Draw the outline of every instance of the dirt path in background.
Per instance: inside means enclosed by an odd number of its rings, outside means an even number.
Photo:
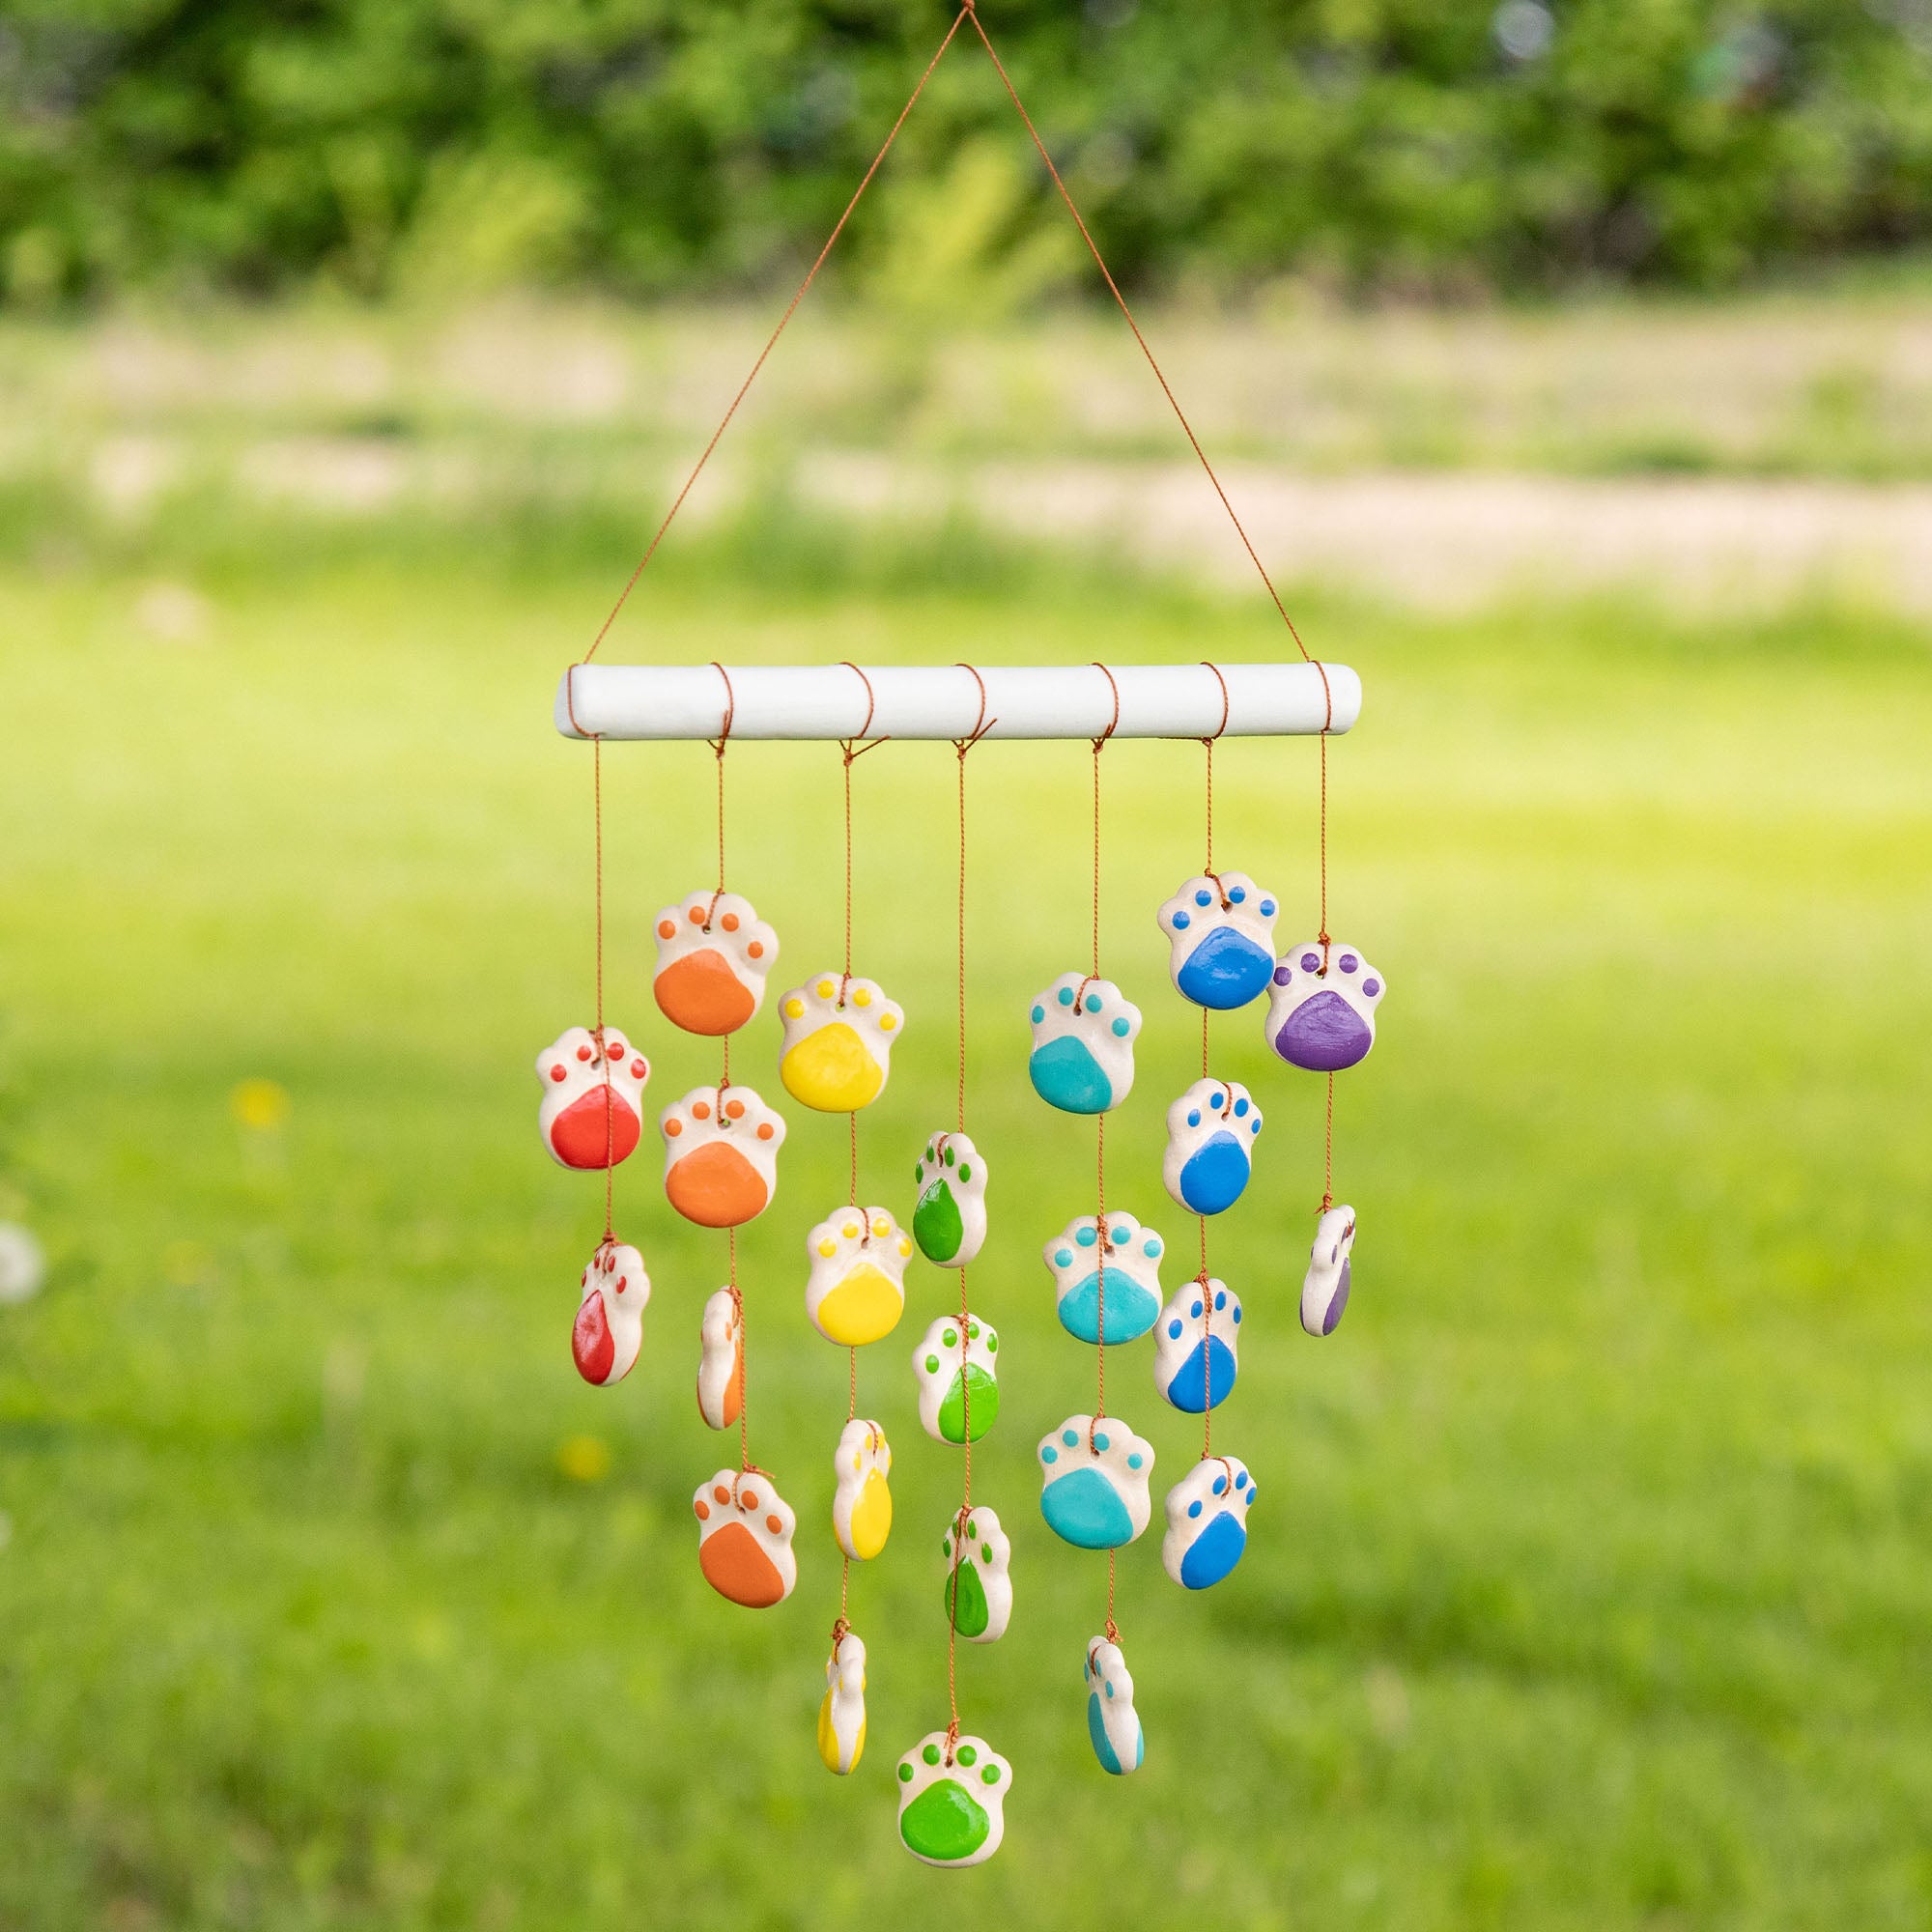
[[[1219,471],[1259,553],[1280,582],[1326,582],[1430,608],[1471,608],[1515,591],[1573,593],[1627,587],[1653,590],[1696,607],[1776,608],[1816,591],[1861,598],[1884,607],[1932,613],[1932,487],[1709,479],[1578,480],[1529,475],[1377,473],[1310,478],[1257,466],[1230,465]],[[920,469],[867,455],[826,453],[809,459],[799,477],[806,501],[857,514],[938,513],[952,503],[1006,532],[1117,545],[1126,552],[1239,582],[1253,568],[1202,472],[1183,466],[995,464],[954,471]]]

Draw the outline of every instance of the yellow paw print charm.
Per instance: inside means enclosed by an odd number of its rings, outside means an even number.
[[[780,1008],[783,1028],[780,1073],[786,1090],[803,1104],[824,1113],[853,1113],[876,1099],[888,1081],[891,1050],[903,1025],[904,1010],[873,980],[826,973],[783,994]]]

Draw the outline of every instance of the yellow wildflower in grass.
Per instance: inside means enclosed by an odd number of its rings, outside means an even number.
[[[559,1447],[556,1458],[558,1469],[570,1480],[582,1483],[591,1483],[603,1480],[611,1470],[611,1455],[609,1445],[601,1438],[584,1435],[570,1436]]]
[[[251,1077],[237,1084],[230,1095],[231,1113],[242,1126],[257,1132],[268,1133],[277,1131],[286,1123],[291,1108],[291,1100],[287,1090],[277,1082],[262,1077]]]

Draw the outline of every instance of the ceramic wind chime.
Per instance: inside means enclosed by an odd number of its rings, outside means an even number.
[[[639,1149],[650,1065],[632,1032],[606,1025],[601,754],[607,739],[709,740],[717,765],[716,885],[689,891],[656,915],[652,994],[671,1028],[718,1043],[718,1072],[661,1112],[664,1196],[678,1216],[726,1237],[723,1286],[673,1293],[696,1346],[696,1405],[705,1427],[738,1434],[737,1451],[693,1492],[699,1571],[722,1599],[750,1609],[781,1605],[801,1585],[798,1515],[751,1450],[746,1295],[739,1279],[736,1231],[773,1207],[787,1121],[754,1087],[733,1080],[732,1052],[763,1011],[781,939],[726,880],[726,764],[733,743],[773,737],[836,742],[842,755],[845,888],[841,956],[776,994],[772,1072],[797,1107],[846,1121],[847,1197],[822,1213],[801,1211],[804,1320],[847,1359],[848,1413],[821,1438],[833,1456],[829,1509],[804,1548],[830,1539],[840,1564],[815,1741],[826,1769],[846,1777],[865,1762],[868,1648],[850,1623],[852,1566],[879,1559],[893,1531],[892,1449],[884,1423],[860,1411],[860,1352],[898,1329],[911,1284],[948,1289],[912,1346],[904,1401],[940,1452],[959,1454],[960,1499],[934,1536],[948,1645],[947,1719],[898,1757],[893,1771],[900,1843],[928,1865],[971,1867],[1000,1849],[1013,1766],[961,1719],[958,1647],[997,1644],[1013,1627],[1013,1532],[973,1490],[973,1454],[1001,1415],[1000,1331],[967,1288],[989,1238],[988,1151],[968,1133],[968,757],[985,738],[1087,739],[1093,766],[1092,932],[1086,964],[1062,972],[1031,1002],[1027,1082],[1049,1110],[1094,1122],[1093,1202],[1040,1248],[1062,1330],[1093,1354],[1094,1394],[1037,1440],[1040,1518],[1061,1544],[1107,1557],[1105,1611],[1081,1662],[1088,1735],[1103,1771],[1124,1776],[1145,1762],[1146,1745],[1118,1617],[1118,1559],[1152,1523],[1155,1448],[1109,1405],[1108,1354],[1148,1341],[1159,1400],[1202,1424],[1200,1452],[1163,1496],[1162,1568],[1184,1590],[1214,1587],[1241,1562],[1257,1483],[1246,1463],[1213,1448],[1213,1418],[1239,1381],[1243,1298],[1208,1266],[1208,1225],[1249,1195],[1264,1113],[1250,1088],[1214,1070],[1210,1019],[1266,1000],[1265,1042],[1276,1057],[1326,1079],[1322,1193],[1298,1313],[1309,1334],[1331,1334],[1349,1301],[1355,1214],[1333,1199],[1334,1079],[1371,1050],[1382,976],[1327,931],[1327,740],[1355,723],[1361,691],[1352,671],[1311,659],[1249,545],[1300,661],[1238,666],[743,669],[601,666],[591,662],[717,441],[713,438],[583,661],[567,670],[556,702],[558,730],[591,744],[595,809],[596,1023],[569,1028],[537,1059],[544,1146],[563,1167],[604,1175],[604,1231],[582,1274],[571,1348],[580,1375],[599,1388],[620,1383],[639,1358],[652,1286],[640,1247],[615,1233],[613,1172]],[[907,1010],[854,966],[854,762],[888,740],[951,742],[956,760],[956,1037],[952,1122],[908,1151],[914,1188],[902,1215],[864,1195],[859,1117],[886,1090]],[[1176,1256],[1147,1209],[1151,1172],[1109,1193],[1107,1119],[1132,1097],[1144,1012],[1101,968],[1102,767],[1114,739],[1196,738],[1207,748],[1203,867],[1157,909],[1173,989],[1201,1014],[1201,1074],[1166,1106],[1161,1182],[1176,1208],[1197,1220],[1199,1266],[1171,1289]],[[1277,953],[1278,894],[1215,864],[1213,752],[1223,736],[1317,735],[1321,807],[1317,937]],[[1012,90],[969,0],[925,74],[968,23]]]

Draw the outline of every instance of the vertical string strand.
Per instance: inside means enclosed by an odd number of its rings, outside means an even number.
[[[1120,723],[1120,692],[1111,670],[1096,662],[1094,666],[1108,679],[1113,710],[1106,729],[1092,740],[1092,980],[1100,978],[1101,892],[1102,888],[1102,805],[1101,755]],[[1105,1417],[1106,1288],[1106,1259],[1109,1242],[1105,1203],[1105,1110],[1096,1115],[1096,1208],[1095,1231],[1097,1326],[1096,1356],[1096,1408],[1089,1433],[1090,1451],[1100,1421]],[[1119,1640],[1115,1618],[1117,1552],[1109,1550],[1105,1627],[1110,1642]],[[1085,995],[1084,984],[1076,995],[1076,1001]]]
[[[604,1075],[606,1125],[607,1133],[605,1172],[606,1217],[603,1244],[613,1242],[614,1101],[611,1065],[605,1037],[605,989],[604,851],[602,815],[601,733],[592,738],[593,771],[595,949],[595,1025],[597,1045]]]

